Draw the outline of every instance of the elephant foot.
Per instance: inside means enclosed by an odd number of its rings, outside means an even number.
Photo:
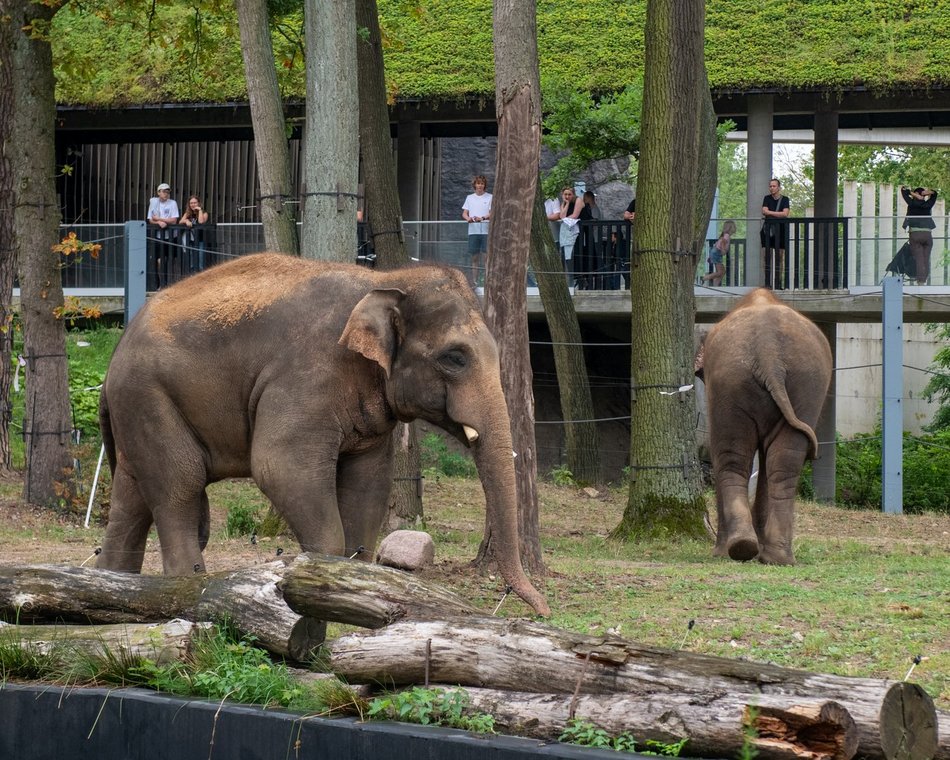
[[[738,561],[748,561],[754,559],[759,553],[759,547],[758,542],[754,536],[752,537],[739,537],[729,542],[728,549],[728,556],[732,559]]]
[[[792,565],[796,564],[791,550],[782,548],[767,547],[763,547],[758,556],[758,560],[763,564],[776,565]]]

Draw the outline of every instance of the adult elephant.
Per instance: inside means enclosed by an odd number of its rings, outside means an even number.
[[[833,357],[827,340],[815,324],[776,298],[769,289],[759,288],[744,296],[732,311],[709,331],[697,372],[706,384],[710,445],[716,488],[718,528],[714,554],[738,560],[758,559],[767,564],[793,564],[794,500],[804,460],[818,456],[815,428],[829,388]],[[759,471],[754,504],[750,510],[748,487],[755,453],[759,453]]]
[[[210,531],[206,485],[225,478],[251,476],[287,522],[305,551],[351,556],[364,546],[361,556],[370,560],[385,513],[392,475],[392,431],[397,421],[429,420],[472,448],[492,517],[501,575],[536,612],[549,615],[549,605],[524,574],[518,550],[516,492],[509,419],[500,381],[498,350],[463,275],[455,270],[429,266],[380,273],[357,266],[316,262],[278,254],[256,254],[207,270],[156,294],[130,323],[113,356],[101,394],[100,424],[113,475],[112,505],[98,567],[139,573],[149,527],[156,524],[165,574],[182,575],[205,571],[202,553]]]

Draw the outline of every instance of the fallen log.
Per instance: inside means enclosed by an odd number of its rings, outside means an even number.
[[[184,659],[192,650],[196,633],[210,628],[211,623],[198,623],[178,619],[163,623],[139,624],[116,624],[93,626],[43,625],[14,625],[0,622],[0,645],[12,646],[55,657],[62,652],[65,662],[73,652],[79,651],[95,657],[106,655],[122,659],[146,658],[158,664],[163,664]]]
[[[855,756],[858,747],[857,728],[849,713],[840,704],[830,701],[773,699],[764,695],[753,701],[729,694],[714,695],[708,700],[697,699],[695,694],[668,694],[647,696],[539,694],[468,687],[469,703],[466,711],[493,714],[496,729],[541,739],[557,739],[572,719],[589,722],[613,736],[629,733],[642,747],[646,739],[672,744],[686,737],[690,737],[681,754],[687,757],[734,757],[747,741],[760,760],[846,760]],[[746,733],[746,725],[755,731],[752,735]]]
[[[0,616],[10,622],[28,623],[59,622],[104,624],[150,622],[162,622],[177,618],[198,621],[219,622],[226,619],[240,632],[254,636],[258,644],[272,653],[303,662],[324,639],[325,624],[301,617],[287,606],[276,586],[285,568],[285,563],[277,561],[256,567],[230,572],[184,577],[152,576],[57,565],[0,566]]]
[[[528,621],[485,618],[465,618],[436,622],[397,622],[379,631],[351,633],[326,643],[330,669],[347,681],[393,685],[418,684],[427,680],[471,686],[542,693],[614,694],[659,699],[671,696],[709,703],[728,695],[751,706],[767,700],[769,705],[790,707],[818,699],[837,703],[849,713],[857,729],[859,756],[889,760],[930,760],[937,751],[937,714],[930,696],[916,684],[872,679],[835,676],[646,646],[614,636],[598,637],[575,633]]]

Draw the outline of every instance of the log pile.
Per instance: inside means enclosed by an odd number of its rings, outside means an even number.
[[[936,711],[927,692],[912,683],[834,676],[647,646],[615,636],[589,636],[531,621],[490,618],[459,597],[400,571],[337,558],[302,555],[290,564],[281,561],[239,571],[186,578],[134,575],[62,566],[0,566],[0,615],[18,622],[16,637],[24,641],[52,639],[39,623],[59,622],[56,629],[73,642],[85,639],[103,645],[105,630],[116,647],[132,652],[133,640],[151,649],[150,659],[174,657],[188,648],[179,629],[170,629],[165,645],[154,624],[177,618],[203,622],[227,619],[274,654],[301,662],[322,640],[327,620],[366,628],[325,643],[330,671],[352,684],[464,686],[470,695],[470,710],[494,714],[497,726],[515,734],[554,739],[571,719],[586,720],[612,734],[629,733],[640,739],[672,743],[686,737],[685,757],[734,757],[747,737],[746,725],[754,729],[753,747],[764,760],[849,760],[854,757],[888,760],[950,760],[949,719]],[[9,641],[10,626],[0,629],[0,641]]]

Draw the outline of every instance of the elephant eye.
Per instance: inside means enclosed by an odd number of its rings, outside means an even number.
[[[452,372],[456,372],[465,368],[468,364],[468,358],[463,350],[455,348],[444,351],[438,358],[438,364],[445,370]]]

